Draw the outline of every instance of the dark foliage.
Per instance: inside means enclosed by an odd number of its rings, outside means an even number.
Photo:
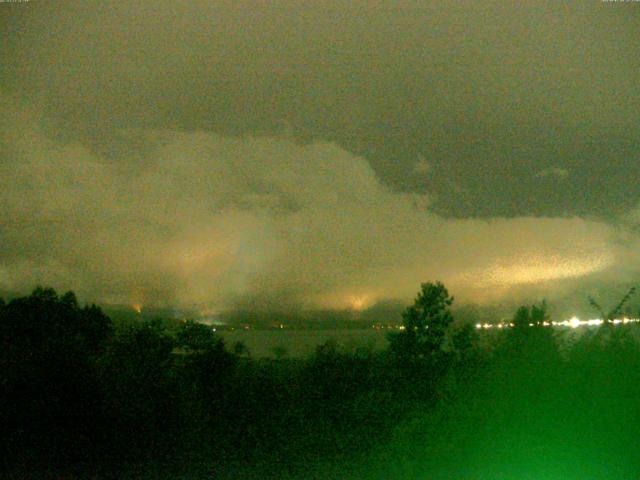
[[[427,359],[436,359],[442,351],[447,331],[453,320],[450,308],[453,302],[453,297],[450,297],[446,288],[442,283],[423,283],[413,305],[405,309],[402,315],[404,331],[390,336],[391,351],[399,358],[404,360]]]
[[[0,424],[4,426],[0,431],[3,459],[26,463],[41,462],[47,463],[86,460],[94,453],[89,446],[98,441],[96,427],[103,420],[100,416],[100,390],[97,380],[96,362],[104,350],[112,331],[111,321],[95,305],[80,308],[74,294],[69,292],[59,297],[53,289],[36,288],[29,297],[16,299],[0,307]]]
[[[28,297],[0,303],[1,367],[0,400],[2,477],[13,478],[275,478],[473,478],[499,478],[502,449],[525,464],[531,451],[553,456],[562,437],[554,425],[571,425],[580,442],[598,435],[591,424],[573,411],[576,405],[590,413],[603,433],[603,441],[622,444],[609,430],[623,427],[623,422],[611,420],[609,411],[640,419],[640,356],[632,328],[588,330],[578,338],[561,339],[543,324],[549,320],[545,303],[517,309],[513,326],[494,338],[489,348],[480,347],[478,333],[471,324],[452,324],[451,298],[442,284],[423,284],[414,304],[404,312],[405,331],[392,338],[389,351],[339,347],[335,342],[323,343],[307,360],[276,354],[274,358],[252,359],[241,344],[230,351],[209,326],[184,321],[167,331],[160,321],[133,323],[116,330],[97,306],[80,307],[73,293],[58,296],[53,290],[38,288]],[[477,462],[476,449],[492,462],[490,468]],[[637,430],[625,427],[621,438],[630,441]],[[595,439],[594,455],[607,448]]]

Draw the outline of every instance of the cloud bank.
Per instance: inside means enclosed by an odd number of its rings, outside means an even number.
[[[59,140],[40,112],[3,96],[0,170],[5,186],[0,191],[1,219],[0,287],[12,290],[27,290],[37,283],[78,291],[87,298],[107,302],[186,306],[206,303],[217,308],[362,307],[386,298],[410,299],[422,281],[442,279],[461,300],[497,300],[517,288],[605,275],[623,266],[630,276],[638,270],[638,237],[631,222],[622,228],[580,218],[446,219],[431,212],[429,195],[393,191],[379,179],[368,161],[328,142],[298,143],[284,136],[226,136],[207,131],[185,132],[163,129],[128,129],[117,132],[118,155],[104,156],[80,142]]]

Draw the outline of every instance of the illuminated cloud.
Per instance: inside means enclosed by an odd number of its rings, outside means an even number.
[[[6,289],[28,289],[38,282],[77,290],[90,298],[134,304],[165,303],[176,305],[207,303],[223,308],[249,304],[256,308],[310,305],[360,309],[385,298],[410,298],[421,281],[443,279],[463,301],[493,288],[493,296],[506,294],[511,286],[590,276],[614,266],[620,250],[611,226],[578,218],[446,219],[429,212],[429,196],[395,191],[384,185],[366,160],[328,142],[297,143],[288,138],[264,136],[224,136],[204,131],[189,133],[167,130],[135,130],[124,132],[130,146],[124,158],[106,158],[78,142],[64,143],[49,136],[36,113],[7,101],[14,128],[3,129],[2,140],[8,153],[0,165],[2,177],[15,179],[0,192],[0,200],[4,207],[3,250],[0,256],[0,277]]]
[[[208,303],[211,308],[290,308],[313,305],[359,309],[388,298],[411,299],[421,281],[442,279],[459,300],[491,301],[524,292],[537,295],[579,288],[587,282],[635,281],[640,270],[638,163],[640,88],[633,80],[640,66],[637,44],[618,40],[634,36],[640,17],[627,15],[630,5],[606,5],[601,2],[559,3],[525,0],[515,9],[510,3],[448,0],[389,6],[364,0],[327,2],[158,1],[154,2],[48,2],[2,5],[7,28],[0,28],[2,88],[0,99],[0,178],[6,179],[0,192],[0,289],[25,290],[39,282],[76,290],[87,298],[139,305]]]

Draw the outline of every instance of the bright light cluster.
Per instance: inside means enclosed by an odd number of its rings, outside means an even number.
[[[632,323],[639,323],[640,319],[636,318],[629,318],[625,317],[621,319],[615,319],[606,321],[601,319],[597,319],[581,320],[575,316],[570,319],[558,322],[558,321],[529,323],[529,327],[540,326],[547,327],[551,326],[577,328],[581,326],[599,326],[606,322],[616,325]],[[508,322],[502,322],[498,323],[479,323],[475,325],[476,329],[489,329],[496,328],[500,329],[514,327],[514,323]]]

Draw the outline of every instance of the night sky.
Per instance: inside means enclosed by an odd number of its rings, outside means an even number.
[[[511,298],[585,294],[593,285],[632,282],[640,278],[640,2],[448,1],[431,2],[335,1],[282,1],[31,2],[0,3],[0,290],[19,293],[42,283],[101,302],[180,306],[205,304],[215,309],[254,308],[363,308],[385,299],[409,300],[423,281],[442,280],[459,301],[489,303]]]

